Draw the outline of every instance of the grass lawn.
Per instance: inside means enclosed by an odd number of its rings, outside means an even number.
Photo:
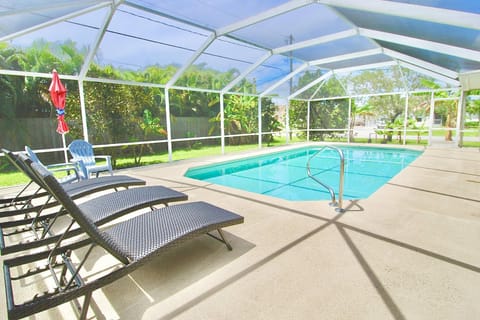
[[[202,146],[201,148],[195,149],[184,149],[174,150],[172,153],[172,160],[175,161],[193,158],[205,157],[206,156],[221,155],[221,146]],[[147,155],[141,157],[141,165],[147,165],[168,162],[168,152],[163,154]],[[248,144],[246,145],[241,145],[225,146],[225,153],[232,153],[258,149],[258,144]],[[134,167],[135,165],[134,160],[129,157],[127,158],[117,158],[115,161],[115,166],[117,169],[122,168]],[[285,144],[285,139],[277,139],[277,140],[269,144],[269,146],[277,146]],[[301,140],[295,139],[291,142],[298,142]],[[268,147],[266,143],[262,147]]]
[[[3,173],[3,171],[0,175],[0,187],[17,185],[26,183],[30,180],[22,173],[18,172],[9,172]]]

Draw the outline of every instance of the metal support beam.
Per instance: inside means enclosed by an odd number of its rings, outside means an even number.
[[[97,34],[96,38],[85,59],[79,74],[79,78],[82,80],[84,79],[87,73],[92,60],[99,47],[107,29],[119,4],[111,5],[110,12],[104,20]]]
[[[480,62],[480,51],[473,50],[431,41],[391,33],[369,29],[359,28],[360,35],[374,39],[416,48],[440,53],[458,57],[474,61]]]
[[[195,61],[210,45],[217,37],[215,33],[212,33],[202,45],[197,50],[190,58],[187,62],[182,65],[182,66],[168,82],[166,87],[172,87],[175,83],[181,76]]]
[[[220,93],[220,121],[221,147],[221,153],[224,154],[225,154],[225,133],[224,114],[224,94],[222,93]]]
[[[377,49],[366,50],[342,55],[310,61],[311,66],[312,65],[319,65],[331,63],[359,58],[369,56],[375,55],[383,53],[381,48],[375,48]]]
[[[461,11],[439,8],[431,6],[425,6],[394,1],[376,0],[363,1],[353,0],[317,0],[317,2],[331,6],[365,11],[387,15],[396,16],[425,21],[473,29],[480,30],[480,15]]]
[[[356,67],[349,67],[345,68],[337,69],[334,70],[335,74],[348,73],[361,70],[365,70],[372,69],[389,67],[394,66],[398,63],[397,62],[392,60],[392,61],[383,62],[371,64],[355,66]]]
[[[459,147],[463,147],[463,140],[464,134],[463,132],[464,128],[465,110],[466,96],[465,91],[461,90],[461,93],[458,102],[457,113],[456,134],[455,138],[457,146]]]
[[[341,39],[346,38],[357,35],[358,31],[355,29],[348,29],[350,30],[343,31],[336,33],[327,35],[320,37],[291,44],[273,49],[273,54],[279,54],[296,50],[308,47]]]
[[[43,3],[39,5],[34,3],[28,6],[28,8],[17,9],[9,8],[9,10],[5,10],[0,13],[0,17],[12,16],[27,13],[38,13],[43,11],[47,11],[47,12],[51,9],[59,10],[64,8],[77,7],[80,5],[86,6],[91,5],[99,5],[98,1],[94,0],[86,1],[80,0],[73,0],[71,1],[66,1],[62,3],[54,3],[50,2],[46,3]],[[110,4],[110,1],[104,1],[105,3]]]
[[[354,124],[352,124],[352,99],[350,96],[348,99],[348,127],[347,143],[350,143],[351,141],[350,137],[353,135],[353,132],[351,132],[353,129]]]
[[[429,122],[430,120],[429,127],[429,132],[428,145],[431,146],[432,144],[433,134],[434,116],[435,101],[434,97],[434,93],[432,90],[430,99]]]
[[[290,95],[288,98],[289,100],[293,98],[307,90],[321,82],[327,79],[334,74],[332,73],[334,72],[330,71],[328,72],[317,79],[309,83],[307,86],[303,87]]]
[[[262,147],[262,136],[263,138],[262,132],[263,128],[262,127],[262,97],[258,97],[258,114],[257,118],[258,124],[258,148],[261,149]]]
[[[439,74],[412,64],[400,61],[399,62],[400,66],[407,68],[420,73],[426,75],[454,86],[459,88],[460,84],[461,83],[457,80]]]
[[[92,12],[111,5],[111,1],[107,1],[92,6],[82,10],[79,10],[69,14],[53,19],[49,19],[45,22],[22,30],[18,32],[12,33],[0,38],[0,42],[6,41],[34,32],[38,30],[76,17],[82,15]]]
[[[268,88],[263,91],[260,95],[262,97],[266,95],[277,88],[284,83],[292,78],[299,73],[305,70],[309,65],[308,63],[305,63],[303,64],[292,72]]]
[[[409,101],[409,93],[407,90],[405,93],[405,104],[404,115],[403,134],[403,145],[406,145],[407,129],[408,123],[408,119]]]
[[[453,71],[431,63],[413,57],[396,51],[384,48],[382,50],[384,54],[396,59],[400,61],[406,62],[420,67],[427,70],[430,70],[439,74],[453,79],[457,79],[459,75],[457,72]]]
[[[83,81],[79,80],[78,80],[79,89],[80,107],[82,123],[83,134],[84,140],[88,142],[89,141],[88,134],[87,116],[86,112],[86,108]]]
[[[286,140],[286,144],[289,144],[290,142],[290,132],[289,117],[289,113],[290,99],[288,99],[287,102],[285,110],[285,122]]]
[[[227,92],[237,84],[249,74],[264,62],[269,58],[270,58],[272,54],[271,52],[267,52],[265,55],[260,58],[257,62],[253,64],[245,70],[235,79],[223,88],[221,92],[223,93]]]
[[[310,140],[310,125],[311,107],[311,102],[309,99],[307,102],[307,142],[311,141]]]
[[[171,122],[170,111],[169,92],[169,88],[165,87],[164,91],[165,95],[165,112],[167,132],[167,136],[168,156],[169,162],[172,162],[173,158],[172,155],[173,151],[172,146],[172,139]]]
[[[313,0],[292,0],[294,1],[289,1],[283,4],[263,12],[254,16],[249,17],[245,19],[219,29],[218,28],[216,32],[218,36],[224,35],[249,26],[271,18],[285,13],[308,5],[314,2]]]

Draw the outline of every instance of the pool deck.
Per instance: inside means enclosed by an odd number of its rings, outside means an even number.
[[[89,319],[295,319],[480,319],[480,154],[479,149],[427,148],[421,156],[368,199],[344,202],[347,212],[338,213],[324,201],[292,202],[215,185],[182,177],[189,167],[234,159],[242,156],[267,152],[271,149],[226,156],[182,161],[119,171],[146,180],[148,185],[164,185],[189,194],[189,201],[203,200],[245,216],[244,224],[224,228],[225,234],[234,251],[227,251],[224,245],[205,236],[194,239],[165,253],[133,273],[94,293]],[[74,315],[71,302],[49,311],[37,314],[34,319],[70,318]],[[111,260],[101,249],[93,253],[99,260],[86,268],[93,274],[102,270]],[[0,292],[0,319],[6,319],[4,288]],[[280,150],[301,145],[295,145],[273,149]],[[11,189],[2,189],[4,194]]]

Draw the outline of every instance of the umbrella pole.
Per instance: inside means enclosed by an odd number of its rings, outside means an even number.
[[[69,162],[68,159],[66,144],[65,135],[64,133],[60,134],[62,135],[63,149],[64,153],[65,163],[68,163]]]

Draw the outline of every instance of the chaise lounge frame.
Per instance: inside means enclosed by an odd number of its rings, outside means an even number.
[[[0,218],[5,217],[31,213],[58,205],[58,202],[46,202],[40,205],[33,205],[32,200],[50,196],[39,183],[38,180],[32,172],[26,160],[27,159],[32,162],[24,153],[15,154],[7,149],[1,149],[6,157],[17,169],[25,174],[30,180],[27,186],[22,189],[22,194],[29,185],[33,184],[37,185],[36,191],[29,195],[18,195],[16,197],[0,200],[5,205],[0,208],[5,210],[0,210]],[[101,177],[94,179],[82,180],[75,183],[65,184],[65,188],[70,196],[76,199],[94,193],[111,189],[116,191],[120,188],[128,188],[132,186],[139,186],[147,184],[144,180],[124,175],[114,175]],[[8,209],[5,203],[9,203],[8,207],[14,207],[14,209]],[[21,206],[19,209],[17,206]]]
[[[127,214],[141,209],[148,208],[152,210],[159,204],[167,206],[170,202],[184,201],[188,199],[187,195],[181,192],[161,186],[143,186],[138,188],[128,189],[98,196],[79,205],[92,221],[98,226],[111,221]],[[38,247],[54,243],[59,239],[60,235],[54,235],[51,230],[52,226],[58,217],[66,213],[61,206],[56,212],[39,215],[43,210],[39,210],[36,216],[16,220],[0,222],[0,253],[4,255]],[[33,240],[6,245],[6,237],[20,234],[29,231],[34,232],[35,238],[34,242]],[[35,174],[30,168],[29,173],[39,186],[41,186],[47,191],[47,186]],[[28,158],[20,156],[19,159],[25,167],[29,168],[32,163]],[[81,234],[81,229],[74,229],[69,232],[69,234],[63,237],[68,238]],[[22,227],[11,231],[7,231],[8,228]],[[37,231],[38,228],[42,229],[40,236]],[[74,194],[76,200],[78,195]]]
[[[221,229],[228,226],[243,223],[244,218],[239,215],[204,202],[195,202],[175,205],[161,208],[121,222],[109,228],[101,230],[89,219],[58,182],[48,171],[35,164],[31,164],[47,186],[49,190],[68,212],[73,220],[70,226],[77,223],[90,238],[64,246],[61,238],[51,251],[38,253],[4,260],[4,273],[6,292],[8,316],[10,320],[22,318],[57,306],[66,302],[71,301],[83,296],[83,305],[80,309],[80,319],[86,319],[92,292],[109,284],[130,273],[151,260],[164,251],[189,239],[218,230],[219,237],[213,237],[223,242],[230,251],[231,247],[226,240]],[[52,292],[36,295],[29,301],[18,304],[15,303],[12,281],[23,280],[27,277],[50,270],[57,285]],[[82,279],[80,271],[94,246],[99,246],[118,260],[123,265],[108,274],[87,282]],[[11,270],[15,267],[35,262],[36,264],[42,259],[48,262],[45,267],[35,269],[17,277],[12,277]],[[72,251],[89,245],[87,252],[78,264],[74,265],[70,257]],[[63,268],[59,278],[54,270],[59,267]],[[69,271],[70,277],[66,276]]]

